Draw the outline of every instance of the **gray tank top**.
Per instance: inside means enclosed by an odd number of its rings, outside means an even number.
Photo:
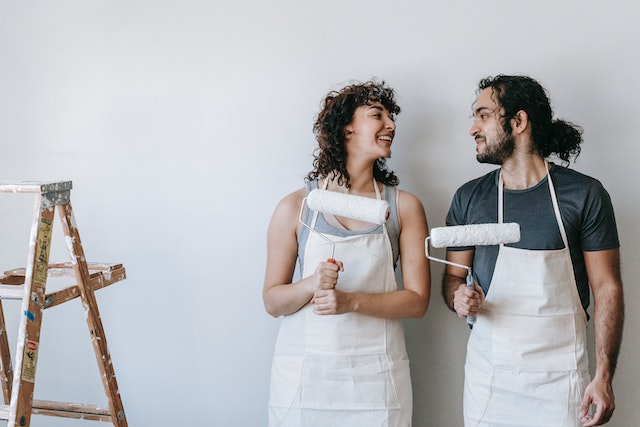
[[[389,203],[390,209],[390,215],[386,225],[387,231],[392,248],[393,256],[393,265],[395,270],[399,256],[399,244],[400,226],[398,216],[396,198],[396,188],[384,185],[381,197]],[[383,225],[376,225],[370,229],[354,231],[336,227],[328,223],[322,214],[318,214],[314,229],[319,232],[344,237],[366,234],[381,234],[383,231]],[[302,266],[304,265],[304,253],[308,236],[310,232],[307,227],[302,226],[298,238],[298,277],[301,279]],[[304,213],[302,219],[307,225],[311,225],[314,211],[307,208]],[[312,190],[318,188],[318,181],[314,180],[306,183],[306,195]]]

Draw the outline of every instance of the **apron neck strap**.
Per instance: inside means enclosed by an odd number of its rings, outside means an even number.
[[[501,224],[503,223],[503,188],[504,186],[502,174],[502,168],[499,173],[498,190],[498,223]]]
[[[568,239],[561,216],[553,182],[551,176],[547,160],[545,158],[544,162],[550,194],[557,223],[565,247],[568,248]],[[498,223],[503,223],[503,206],[504,202],[503,193],[504,185],[502,177],[502,171],[500,169],[498,187]]]
[[[550,173],[549,168],[545,159],[545,166],[546,170],[550,194],[552,201],[555,215],[559,230],[566,248],[569,248],[567,235],[562,219],[560,212],[554,185]]]
[[[375,179],[374,177],[373,181],[373,185],[375,190],[376,198],[378,200],[382,199],[381,198],[381,196],[379,188]]]

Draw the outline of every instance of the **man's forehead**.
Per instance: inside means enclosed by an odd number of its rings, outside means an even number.
[[[477,111],[485,109],[489,109],[491,110],[498,106],[496,102],[493,95],[493,89],[489,87],[482,90],[478,95],[472,107],[473,111]]]

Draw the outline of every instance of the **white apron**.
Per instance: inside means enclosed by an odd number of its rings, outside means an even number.
[[[565,247],[559,250],[529,250],[500,246],[492,281],[489,290],[469,339],[465,369],[464,412],[465,427],[529,426],[534,427],[581,427],[579,412],[584,390],[589,380],[586,338],[586,318],[576,286],[567,237],[560,213],[551,177],[547,170],[547,178],[556,219]],[[498,194],[498,223],[503,221],[503,183],[500,175]]]
[[[337,315],[316,315],[311,304],[307,304],[297,312],[283,317],[278,335],[272,368],[269,410],[269,426],[376,427],[403,427],[411,425],[412,409],[412,388],[401,320],[389,320],[352,313]],[[324,234],[336,243],[335,259],[344,262],[344,271],[340,273],[336,289],[348,292],[360,291],[374,293],[390,292],[397,289],[392,263],[392,250],[385,225],[382,234],[367,234],[344,237]],[[313,274],[319,262],[327,260],[331,252],[330,244],[310,231],[305,249],[302,277]],[[314,212],[311,228],[315,226],[318,212]],[[376,184],[377,199],[380,195]]]

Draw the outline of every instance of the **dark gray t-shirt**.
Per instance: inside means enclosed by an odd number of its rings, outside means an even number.
[[[567,234],[576,281],[582,304],[585,309],[589,306],[589,285],[582,251],[600,251],[619,247],[619,242],[613,208],[609,195],[599,181],[595,179],[568,168],[552,164],[550,172],[553,182],[563,223]],[[533,250],[562,249],[564,245],[555,217],[547,177],[539,183],[525,190],[504,190],[504,222],[518,222],[521,228],[521,241],[507,246]],[[446,219],[446,225],[461,225],[497,222],[497,190],[499,168],[460,187],[455,194]],[[475,279],[483,289],[488,294],[499,246],[476,246],[473,267]],[[468,247],[448,248],[452,251],[474,249]]]

